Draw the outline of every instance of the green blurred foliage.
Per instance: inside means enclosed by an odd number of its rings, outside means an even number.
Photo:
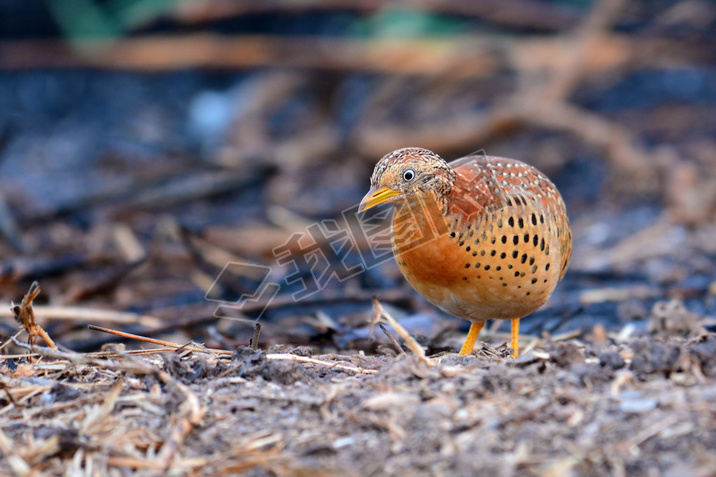
[[[410,39],[426,37],[446,37],[464,34],[468,29],[465,22],[448,16],[420,11],[400,8],[394,9],[384,9],[364,21],[358,21],[354,26],[356,36],[371,38],[393,38]]]
[[[58,24],[68,38],[72,40],[97,39],[113,39],[124,35],[127,31],[149,22],[175,8],[186,0],[113,0],[101,5],[91,0],[46,0],[46,4]]]

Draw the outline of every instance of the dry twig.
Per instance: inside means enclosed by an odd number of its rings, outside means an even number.
[[[88,324],[88,329],[102,332],[122,337],[150,343],[157,344],[171,348],[175,351],[186,350],[203,353],[215,353],[221,355],[231,355],[232,351],[218,349],[208,348],[201,346],[192,345],[188,343],[183,345],[166,341],[129,333],[119,331]]]
[[[424,363],[429,366],[433,365],[432,360],[426,356],[425,351],[421,345],[409,334],[406,329],[386,311],[380,303],[378,299],[374,297],[373,302],[373,307],[374,317],[372,322],[377,322],[381,317],[385,319],[388,324],[396,331],[405,342],[407,347]]]
[[[10,440],[0,427],[0,451],[7,462],[10,468],[16,475],[21,476],[30,475],[31,469],[27,461],[14,451],[13,445]]]
[[[146,327],[151,328],[160,326],[163,322],[159,319],[152,316],[120,311],[83,307],[59,306],[41,306],[33,306],[34,311],[45,319],[58,320],[90,322],[98,322],[122,324],[139,324]],[[7,311],[0,309],[0,317],[13,317],[15,313],[11,310]]]
[[[195,346],[189,344],[181,345],[179,344],[118,331],[100,327],[89,325],[90,329],[107,333],[123,337],[162,345],[175,351],[186,350],[203,353],[215,353],[222,356],[229,356],[233,354],[233,351]],[[369,370],[358,367],[353,367],[337,363],[333,363],[312,358],[283,354],[267,354],[265,359],[272,360],[288,360],[342,369],[368,374],[376,373],[374,370]],[[98,354],[89,354],[83,356],[97,356]],[[111,355],[101,355],[104,357]],[[165,351],[164,348],[159,351]]]
[[[254,330],[254,334],[250,342],[250,346],[254,349],[258,349],[258,344],[262,326],[259,322],[256,322]]]
[[[313,358],[300,356],[289,354],[266,354],[266,360],[284,360],[293,361],[324,366],[331,368],[347,370],[364,374],[374,374],[378,371],[358,367],[354,367],[338,363],[320,360]]]
[[[400,344],[390,332],[387,328],[383,323],[378,323],[378,324],[380,328],[389,339],[400,354],[405,354],[405,352]]]
[[[193,428],[199,425],[207,410],[200,403],[198,398],[195,393],[186,386],[163,371],[159,371],[157,377],[167,385],[175,388],[184,398],[176,415],[172,415],[172,426],[158,455],[159,461],[163,463],[163,470],[168,470],[172,464],[177,451],[182,445],[186,437]]]
[[[188,387],[176,380],[167,373],[156,368],[148,363],[132,359],[128,359],[118,362],[108,360],[91,358],[75,352],[61,351],[57,349],[38,347],[33,347],[40,355],[54,359],[66,360],[73,363],[89,365],[101,369],[127,372],[139,375],[152,375],[181,394],[183,398],[178,413],[172,416],[172,423],[159,454],[159,458],[163,469],[168,469],[171,465],[177,451],[181,446],[185,438],[194,427],[198,426],[206,411],[200,404],[198,398]]]

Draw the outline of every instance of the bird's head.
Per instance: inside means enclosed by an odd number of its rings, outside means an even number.
[[[371,188],[360,203],[359,213],[382,203],[394,203],[401,199],[410,201],[432,192],[441,197],[448,193],[454,184],[456,177],[455,173],[445,160],[435,153],[426,149],[415,147],[409,147],[396,150],[384,156],[377,164],[371,178]]]

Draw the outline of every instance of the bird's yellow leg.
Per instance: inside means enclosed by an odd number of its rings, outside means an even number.
[[[512,356],[517,359],[519,352],[519,328],[520,318],[516,318],[511,320],[511,346],[513,350]]]
[[[480,331],[483,327],[485,323],[483,322],[472,322],[468,335],[460,351],[460,354],[471,354]]]

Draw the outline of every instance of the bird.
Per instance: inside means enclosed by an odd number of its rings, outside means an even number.
[[[534,167],[517,160],[474,153],[449,163],[432,151],[418,147],[405,147],[385,155],[374,167],[369,190],[360,203],[358,213],[384,203],[394,206],[391,234],[392,250],[399,268],[408,283],[429,302],[449,314],[472,322],[460,354],[471,354],[480,331],[488,319],[510,319],[512,357],[519,356],[519,320],[536,310],[546,302],[567,270],[572,253],[572,233],[563,198],[552,181]]]

